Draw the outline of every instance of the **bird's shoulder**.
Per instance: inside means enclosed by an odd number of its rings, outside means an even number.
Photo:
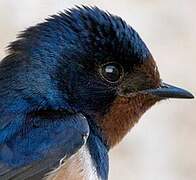
[[[59,165],[63,159],[69,159],[73,155],[78,152],[81,147],[86,144],[87,139],[89,134],[89,128],[88,123],[85,117],[81,114],[68,115],[64,117],[66,115],[62,115],[48,114],[42,112],[42,115],[31,115],[30,119],[26,119],[26,123],[29,126],[24,126],[11,138],[2,144],[0,146],[0,177],[3,178],[8,179],[12,178],[16,180],[19,179],[40,178],[45,176],[49,172],[59,167]],[[51,118],[47,120],[47,116]],[[51,119],[52,115],[54,117]]]

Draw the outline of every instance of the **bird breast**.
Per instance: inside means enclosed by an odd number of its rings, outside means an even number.
[[[101,179],[98,175],[95,167],[88,148],[85,144],[78,152],[73,155],[61,165],[58,169],[51,172],[49,176],[47,176],[46,180],[101,180]]]

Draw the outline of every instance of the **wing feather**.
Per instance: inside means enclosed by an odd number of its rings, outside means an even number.
[[[86,139],[89,133],[89,128],[88,123],[85,117],[81,114],[76,114],[74,115],[69,115],[63,118],[56,117],[55,119],[43,118],[38,117],[30,119],[30,125],[28,128],[24,127],[17,135],[13,137],[8,141],[0,146],[0,179],[11,180],[39,179],[43,178],[45,174],[53,170],[58,167],[60,162],[62,158],[68,158],[76,152],[86,143]]]

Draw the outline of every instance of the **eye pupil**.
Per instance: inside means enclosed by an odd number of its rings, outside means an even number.
[[[116,67],[112,65],[107,65],[109,66],[106,66],[103,73],[104,77],[106,77],[108,80],[113,82],[118,80],[119,78],[119,71]]]
[[[110,82],[114,82],[113,83],[118,81],[121,78],[123,70],[121,65],[120,65],[116,63],[110,63],[103,65],[101,69],[101,74],[104,79]]]

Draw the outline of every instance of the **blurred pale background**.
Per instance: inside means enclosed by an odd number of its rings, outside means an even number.
[[[156,60],[163,80],[190,89],[196,96],[196,0],[122,0],[108,1],[94,0],[90,1],[74,0],[11,0],[0,0],[0,60],[6,55],[5,48],[9,42],[15,39],[17,33],[27,27],[43,21],[48,15],[61,11],[66,8],[78,4],[96,5],[115,14],[120,16],[124,19],[138,31],[150,49]],[[161,103],[155,106],[143,116],[139,123],[135,126],[121,144],[114,148],[110,153],[110,180],[128,179],[133,180],[196,180],[196,115],[196,100],[170,100]]]

